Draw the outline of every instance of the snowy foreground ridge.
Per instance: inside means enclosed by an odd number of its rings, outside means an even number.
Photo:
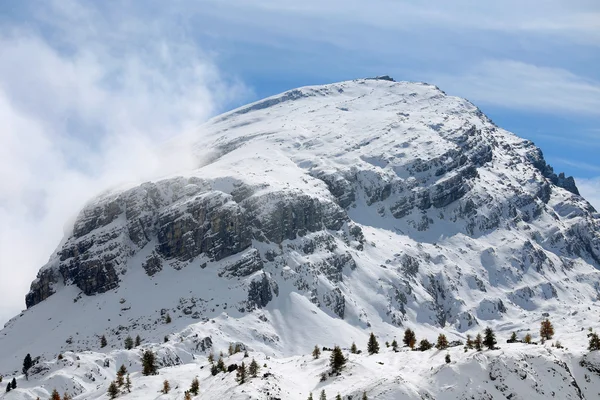
[[[105,399],[120,366],[125,364],[132,383],[131,392],[121,388],[118,399],[182,399],[197,376],[200,387],[192,399],[308,399],[310,392],[316,400],[324,389],[327,399],[410,399],[600,399],[600,354],[588,351],[588,334],[600,328],[598,301],[600,290],[600,221],[594,208],[579,195],[573,179],[554,173],[534,144],[496,126],[472,104],[427,84],[368,79],[296,89],[249,105],[217,117],[200,127],[193,148],[198,168],[106,194],[90,202],[33,283],[26,299],[28,309],[8,322],[0,334],[0,400],[49,399],[54,389],[75,399]],[[238,384],[235,372],[211,374],[210,353],[218,360],[221,351],[226,367],[255,359],[260,367],[257,377]],[[405,329],[415,330],[417,340],[434,341],[443,332],[452,345],[446,350],[411,351],[401,343]],[[463,348],[468,334],[473,337],[490,326],[498,337],[498,349],[478,351]],[[348,361],[340,374],[329,376],[329,349],[339,344]],[[142,353],[149,350],[155,353],[158,375],[142,375]],[[541,343],[539,326],[548,317],[555,327],[554,339]],[[366,350],[370,332],[377,336],[381,350],[370,356]],[[529,333],[534,344],[506,342],[514,331],[520,341]],[[27,378],[21,371],[27,353],[34,359]],[[124,343],[127,337],[142,339],[129,350]],[[395,339],[401,344],[398,353],[384,344]],[[323,350],[317,360],[310,354],[316,344]],[[3,388],[15,377],[16,388],[6,393]],[[353,341],[363,353],[350,354]],[[169,381],[170,392],[161,393],[165,379]],[[230,343],[242,351],[228,355]]]

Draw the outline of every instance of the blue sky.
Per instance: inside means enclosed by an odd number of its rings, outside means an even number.
[[[93,193],[121,181],[146,179],[166,169],[183,167],[180,160],[164,160],[156,152],[155,145],[190,130],[209,117],[236,106],[295,87],[386,74],[398,80],[424,81],[435,84],[448,93],[470,99],[499,125],[537,143],[554,169],[575,176],[586,197],[600,208],[600,108],[600,3],[596,0],[505,0],[501,2],[462,0],[401,1],[387,0],[305,0],[301,2],[282,0],[156,0],[87,2],[70,0],[7,0],[0,2],[0,273],[10,272],[14,279],[0,283],[0,323],[23,307],[23,297],[31,280],[61,239],[64,225]]]

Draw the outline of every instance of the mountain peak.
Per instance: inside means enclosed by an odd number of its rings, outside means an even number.
[[[315,344],[351,343],[374,331],[381,337],[394,338],[410,327],[422,338],[443,332],[456,341],[489,325],[503,333],[530,329],[531,322],[561,310],[562,329],[575,336],[594,315],[587,304],[597,297],[600,260],[600,229],[592,207],[579,196],[571,180],[555,173],[544,161],[540,149],[495,125],[474,105],[425,83],[397,82],[384,78],[356,80],[295,89],[231,111],[202,125],[193,147],[200,161],[200,167],[95,199],[82,210],[71,232],[32,284],[27,300],[28,310],[8,323],[0,336],[0,374],[19,367],[15,349],[25,348],[48,359],[65,351],[116,351],[124,335],[142,334],[167,359],[190,360],[231,343],[241,343],[254,351],[277,356],[293,356],[310,351]],[[98,335],[105,335],[110,343],[105,350],[97,349]],[[178,345],[162,345],[164,336],[177,335]],[[174,322],[164,323],[167,314]]]

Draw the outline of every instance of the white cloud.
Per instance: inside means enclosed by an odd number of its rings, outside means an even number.
[[[537,66],[517,61],[507,60],[493,60],[482,62],[456,75],[434,75],[431,80],[448,92],[484,104],[490,104],[514,109],[579,114],[600,115],[600,82],[595,81],[581,77],[563,69]]]
[[[595,178],[576,178],[576,183],[581,194],[587,201],[593,205],[596,210],[600,211],[600,176]]]
[[[193,166],[194,158],[181,152],[176,158],[164,159],[159,145],[175,135],[192,131],[197,124],[219,110],[226,102],[247,94],[242,84],[224,79],[209,56],[202,53],[183,36],[170,38],[168,32],[177,32],[177,27],[152,25],[145,27],[133,18],[120,15],[118,20],[98,18],[96,10],[68,2],[57,2],[47,10],[53,17],[43,36],[37,31],[14,28],[0,30],[0,277],[0,324],[24,307],[24,296],[37,271],[47,260],[62,236],[63,227],[92,195],[109,186],[126,181],[140,181]]]

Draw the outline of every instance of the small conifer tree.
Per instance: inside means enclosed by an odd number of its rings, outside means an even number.
[[[496,339],[495,335],[492,329],[493,328],[487,327],[484,331],[484,336],[483,343],[488,349],[492,350],[494,349],[497,342]]]
[[[363,392],[363,394],[361,400],[368,400],[368,398],[366,392]]]
[[[161,391],[164,394],[168,394],[170,390],[170,384],[168,380],[164,380],[163,383],[163,387]]]
[[[330,366],[331,368],[333,373],[338,373],[344,368],[346,361],[347,361],[342,352],[341,348],[338,346],[334,346],[334,348],[331,354],[330,359]]]
[[[156,362],[154,353],[150,350],[146,350],[143,354],[142,361],[142,367],[143,365],[142,373],[144,376],[155,375],[157,374],[157,368],[155,364],[155,362]]]
[[[10,381],[7,385],[6,390],[7,393],[11,391],[12,389],[11,390],[11,385]]]
[[[107,346],[107,340],[105,336],[106,335],[102,335],[100,340],[100,344],[101,348],[103,348]]]
[[[403,343],[407,346],[413,349],[416,344],[416,336],[413,330],[409,329],[406,329],[404,333]]]
[[[218,370],[222,372],[226,372],[226,369],[222,356],[220,356],[217,362],[217,366]]]
[[[592,332],[587,335],[589,339],[589,343],[588,348],[589,351],[595,351],[600,350],[600,338],[597,333]]]
[[[110,399],[115,399],[119,394],[119,390],[117,385],[116,382],[113,381],[109,386],[108,390],[108,394]]]
[[[379,345],[375,336],[373,332],[371,332],[368,343],[367,348],[369,355],[371,355],[375,354],[379,352]]]
[[[17,388],[17,383],[16,378],[13,378],[11,382],[11,389],[13,389],[13,390]]]
[[[324,388],[321,392],[319,399],[320,400],[327,400],[326,394]]]
[[[549,319],[546,318],[545,320],[541,322],[540,327],[540,337],[541,337],[543,341],[552,339],[552,338],[554,334],[554,329],[552,324]]]
[[[310,393],[309,394],[308,399],[306,400],[313,400],[312,392]]]
[[[532,338],[531,334],[527,333],[524,338],[524,343],[529,344],[531,344],[532,340]]]
[[[474,347],[474,343],[472,338],[471,335],[468,334],[466,340],[466,345],[465,345],[467,349],[473,349]]]
[[[199,381],[197,377],[195,377],[192,382],[191,386],[189,390],[189,393],[195,396],[198,395],[199,389]]]
[[[447,337],[443,334],[439,334],[436,345],[436,348],[439,350],[443,350],[448,348],[448,342]]]
[[[232,343],[230,343],[228,348],[228,352],[229,356],[233,355],[235,352],[235,351],[234,347]]]
[[[214,362],[214,354],[211,352],[208,357],[208,359],[209,363],[213,364]]]
[[[394,352],[398,352],[398,344],[396,340],[394,339],[391,344],[392,349]]]
[[[131,391],[132,384],[129,373],[127,376],[125,382],[125,388],[128,392],[129,394]]]
[[[258,373],[259,367],[258,363],[256,362],[254,358],[253,358],[249,366],[249,367],[248,371],[250,376],[256,378]]]
[[[351,349],[350,347],[350,352],[353,354],[357,354],[358,352],[357,346],[356,346],[355,342],[352,342]]]
[[[240,385],[246,383],[247,373],[246,367],[244,362],[242,362],[240,366],[238,366],[236,373],[236,380]]]
[[[315,345],[314,349],[313,350],[312,355],[314,359],[318,359],[320,356],[321,352],[318,346],[319,345]]]
[[[172,321],[171,317],[169,313],[167,313],[165,318],[165,322],[166,324],[170,324]]]
[[[134,342],[131,336],[127,336],[124,342],[125,349],[129,350],[133,348]]]
[[[419,350],[421,351],[425,351],[429,350],[434,346],[426,339],[422,339],[419,344]]]
[[[51,400],[61,400],[61,396],[60,395],[56,389],[54,389],[51,394]]]
[[[30,354],[28,353],[25,357],[23,363],[22,371],[28,381],[28,373],[33,364],[32,359]]]
[[[451,358],[449,353],[447,353],[445,357],[445,361],[448,365],[451,361]]]
[[[336,396],[335,400],[342,400],[342,398],[340,394],[338,393]]]
[[[514,343],[518,341],[518,338],[516,332],[512,332],[510,339],[509,338],[508,343]]]
[[[135,347],[137,347],[141,345],[141,338],[138,334],[135,339]]]
[[[481,334],[477,333],[474,343],[476,351],[482,351],[483,341]]]
[[[184,400],[192,400],[191,395],[187,390],[184,395]]]

